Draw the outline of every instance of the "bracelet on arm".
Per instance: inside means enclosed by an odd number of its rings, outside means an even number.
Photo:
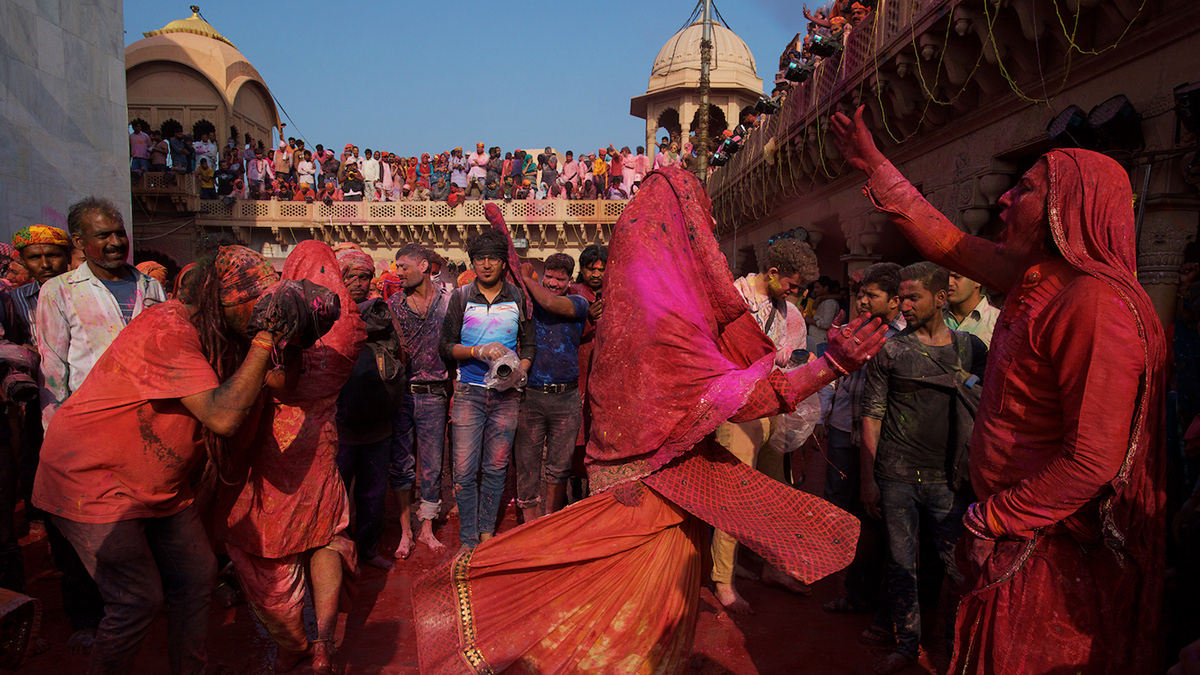
[[[251,346],[258,346],[266,349],[271,352],[274,348],[274,342],[270,339],[257,336],[251,340]]]
[[[827,361],[833,369],[836,372],[843,376],[848,375],[849,371],[847,370],[834,360],[830,354],[827,351],[823,356]]]
[[[997,537],[990,535],[990,529],[984,517],[980,514],[979,503],[977,502],[971,504],[962,519],[964,526],[970,533],[979,538],[994,541]]]
[[[473,359],[478,359],[477,352],[478,346],[473,346],[471,347],[470,348],[470,357]]]

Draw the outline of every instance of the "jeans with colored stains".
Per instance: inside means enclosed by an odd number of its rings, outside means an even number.
[[[569,477],[575,444],[582,421],[582,413],[579,390],[575,389],[558,393],[548,393],[529,387],[521,406],[513,453],[517,482],[517,503],[520,508],[536,507],[541,501],[541,490],[544,475],[546,484],[564,484]]]
[[[494,532],[507,476],[507,470],[519,415],[521,392],[517,390],[502,391],[456,382],[451,417],[453,437],[452,450],[455,496],[459,511],[460,527],[460,541],[466,546],[472,548],[479,544],[479,535]]]
[[[85,567],[94,578],[105,602],[105,615],[98,629],[87,672],[91,674],[121,674],[134,672],[133,661],[154,620],[162,610],[165,598],[168,608],[168,653],[171,674],[203,674],[206,662],[205,652],[211,597],[216,578],[216,562],[197,509],[193,504],[178,514],[153,518],[139,518],[108,523],[81,523],[54,516],[54,522],[74,547]]]
[[[955,492],[946,483],[924,483],[912,484],[879,479],[880,503],[886,534],[889,555],[886,574],[887,590],[897,643],[896,652],[916,658],[921,639],[921,624],[918,591],[919,523],[923,520],[933,526],[928,534],[950,578],[951,603],[946,612],[949,629],[952,634],[958,599],[965,582],[954,563],[954,548],[965,530],[962,520],[970,501],[967,496]]]
[[[418,467],[421,475],[418,518],[424,522],[438,518],[441,504],[441,491],[442,469],[444,459],[448,404],[448,396],[444,389],[435,393],[407,392],[403,395],[401,406],[393,422],[393,438],[389,484],[393,491],[412,489]]]
[[[354,499],[355,517],[354,537],[360,560],[370,560],[378,554],[378,546],[384,527],[389,465],[392,447],[392,436],[374,443],[360,444],[340,443],[336,460],[339,472],[349,495]]]

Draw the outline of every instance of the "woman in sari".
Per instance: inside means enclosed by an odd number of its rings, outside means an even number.
[[[426,181],[426,185],[432,185],[433,183],[431,179],[432,175],[432,166],[429,153],[423,153],[421,156],[417,171],[418,181],[422,180]]]
[[[586,453],[593,496],[465,551],[414,585],[414,607],[422,673],[538,672],[682,672],[688,668],[699,602],[703,521],[721,528],[791,575],[810,583],[847,565],[854,554],[858,521],[824,501],[771,480],[742,463],[711,440],[711,434],[722,422],[748,420],[788,411],[834,378],[862,365],[883,343],[883,327],[864,316],[837,332],[827,356],[786,374],[774,366],[774,349],[740,297],[714,238],[708,198],[696,178],[674,168],[651,174],[614,229],[605,282],[606,320],[598,325],[597,352],[589,384],[594,421]],[[688,280],[687,284],[663,284],[663,278]]]
[[[223,541],[251,607],[279,648],[273,669],[285,673],[311,654],[314,673],[331,673],[339,599],[344,579],[353,574],[356,562],[355,545],[343,532],[349,524],[349,501],[337,468],[336,404],[341,388],[348,379],[366,339],[364,323],[346,289],[334,253],[328,245],[312,240],[301,242],[289,256],[283,270],[283,279],[309,280],[337,293],[342,313],[328,333],[312,347],[301,352],[304,376],[292,386],[269,397],[252,441],[244,451],[235,454],[239,463],[232,474],[241,478],[218,488],[217,537]],[[303,619],[305,589],[311,583],[318,637],[310,642]]]
[[[442,152],[433,157],[431,165],[432,169],[432,180],[431,185],[437,185],[440,181],[444,181],[448,185],[450,181],[449,170],[449,157],[448,153]]]

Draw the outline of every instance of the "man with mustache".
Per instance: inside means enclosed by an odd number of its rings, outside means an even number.
[[[147,306],[166,301],[165,291],[157,281],[139,271],[127,262],[129,242],[121,213],[111,201],[95,197],[88,197],[71,206],[68,215],[68,226],[74,247],[83,252],[87,262],[76,269],[51,279],[42,286],[36,311],[35,332],[43,379],[41,391],[42,420],[45,427],[68,397],[79,388],[99,358],[124,327]]]

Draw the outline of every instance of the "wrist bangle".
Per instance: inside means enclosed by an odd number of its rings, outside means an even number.
[[[836,362],[828,352],[824,353],[824,357],[833,369],[836,372],[843,376],[848,375],[849,371]]]
[[[476,359],[478,359],[477,352],[478,347],[473,345],[470,349],[470,354],[471,358]]]

